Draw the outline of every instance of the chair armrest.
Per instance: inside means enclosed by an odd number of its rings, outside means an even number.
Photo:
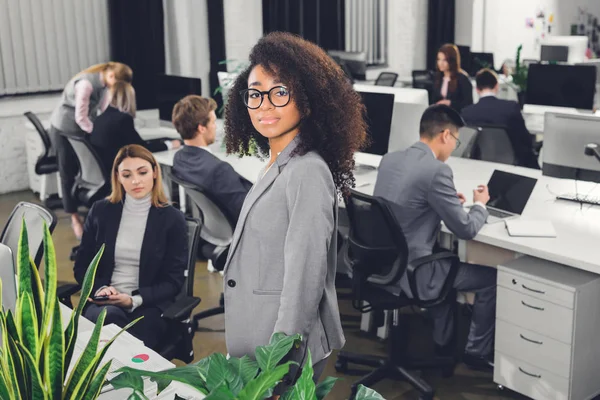
[[[406,272],[409,285],[414,300],[418,302],[423,307],[430,307],[438,305],[445,302],[453,287],[453,285],[460,263],[459,258],[454,254],[448,251],[441,251],[443,252],[436,253],[416,259],[411,262],[407,265]],[[449,272],[445,280],[441,290],[437,298],[430,300],[424,300],[420,299],[416,281],[416,274],[418,269],[422,266],[435,261],[443,260],[447,259],[451,260],[451,264]]]
[[[201,301],[201,299],[197,297],[184,297],[179,299],[165,310],[162,315],[163,318],[171,320],[180,321],[190,317],[192,311]]]
[[[62,299],[70,297],[75,294],[81,290],[81,286],[80,285],[76,283],[71,283],[73,284],[68,284],[62,285],[57,288],[57,298]]]

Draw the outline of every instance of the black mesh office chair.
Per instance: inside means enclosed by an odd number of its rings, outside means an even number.
[[[208,244],[202,248],[203,254],[212,261],[214,267],[218,270],[223,270],[232,238],[235,225],[235,221],[224,208],[219,206],[217,201],[204,189],[180,179],[171,173],[168,173],[170,179],[177,184],[183,187],[187,197],[189,197],[194,205],[193,212],[195,216],[197,214],[202,224],[200,234],[200,238]],[[214,308],[203,311],[194,315],[194,320],[197,326],[198,320],[224,313],[224,299],[222,294],[219,306]]]
[[[97,200],[107,195],[110,191],[110,177],[106,175],[106,171],[103,167],[103,163],[91,144],[87,137],[79,134],[66,132],[61,132],[61,135],[65,136],[73,148],[77,158],[79,169],[72,191],[72,195],[88,208]]]
[[[337,355],[336,370],[347,373],[349,363],[376,367],[374,371],[352,384],[352,399],[359,384],[370,386],[382,380],[400,375],[421,393],[422,399],[433,399],[434,389],[425,382],[410,373],[408,369],[441,369],[448,375],[452,373],[455,363],[454,357],[436,358],[432,360],[410,360],[406,354],[406,327],[401,325],[400,308],[412,306],[427,308],[446,303],[456,304],[456,293],[452,286],[460,263],[458,258],[450,252],[440,252],[408,262],[408,250],[405,237],[388,203],[383,199],[366,195],[352,190],[350,196],[346,201],[346,207],[350,221],[349,254],[352,261],[353,307],[362,312],[391,310],[393,318],[389,340],[388,356],[384,358],[365,354],[354,354],[342,351]],[[449,273],[437,298],[431,299],[420,299],[417,289],[416,277],[419,267],[433,261],[447,259],[452,261]],[[398,289],[399,280],[406,274],[414,298],[408,297]]]
[[[195,323],[191,317],[192,310],[201,302],[200,298],[194,296],[193,286],[197,251],[200,238],[201,224],[200,220],[188,217],[186,220],[188,231],[188,241],[189,251],[188,264],[185,273],[186,277],[180,293],[177,297],[175,303],[162,313],[162,318],[169,321],[169,328],[166,337],[161,341],[161,345],[157,351],[162,356],[169,360],[176,358],[186,363],[192,362],[194,358],[194,354],[192,341],[195,333]]]
[[[460,145],[450,154],[454,157],[471,158],[473,152],[473,148],[477,139],[477,136],[479,132],[477,128],[473,127],[465,126],[459,129]]]
[[[19,202],[12,211],[4,227],[0,236],[0,243],[4,244],[10,248],[14,258],[15,266],[18,264],[16,260],[19,240],[21,232],[22,222],[24,218],[27,228],[30,255],[34,255],[34,263],[39,267],[43,254],[43,223],[45,222],[51,234],[57,223],[57,217],[52,211],[40,205],[26,202]]]
[[[424,70],[412,70],[412,87],[415,88],[424,89],[428,91],[429,103],[431,104],[432,95],[434,83],[434,76],[432,71]]]
[[[61,197],[60,189],[61,191],[60,179],[58,173],[58,162],[48,133],[39,119],[33,112],[25,112],[24,115],[33,125],[40,137],[44,148],[42,155],[37,160],[35,166],[35,173],[40,176],[40,200],[44,201],[48,198],[47,189],[47,178],[49,174],[56,174],[56,180],[59,197]],[[52,208],[58,207],[60,202],[53,202],[48,205]]]
[[[484,125],[474,127],[478,132],[472,149],[470,158],[480,160],[500,163],[512,165],[517,165],[517,161],[514,149],[507,133],[507,129],[502,126]]]
[[[384,86],[393,87],[395,84],[398,77],[398,73],[386,72],[381,72],[377,78],[375,82],[376,87],[377,86]]]

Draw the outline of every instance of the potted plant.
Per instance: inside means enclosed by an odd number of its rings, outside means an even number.
[[[15,313],[2,308],[0,295],[0,336],[2,340],[0,344],[0,398],[10,400],[97,399],[111,364],[111,361],[100,367],[100,363],[107,350],[118,336],[137,321],[132,322],[98,351],[99,335],[105,316],[105,311],[100,315],[89,341],[77,360],[72,360],[78,333],[78,322],[85,302],[81,301],[72,314],[67,327],[63,330],[62,318],[56,293],[57,284],[55,251],[49,231],[44,223],[44,254],[45,276],[43,287],[37,269],[29,254],[27,228],[23,222],[17,253],[17,280],[18,284],[17,303]],[[87,298],[92,290],[95,272],[103,251],[103,247],[93,260],[85,276],[81,291],[81,299]],[[73,361],[73,367],[70,373],[66,372]],[[2,285],[0,280],[0,294]]]
[[[525,102],[525,95],[527,87],[527,80],[528,70],[527,66],[521,64],[521,58],[522,44],[517,47],[516,61],[516,65],[514,73],[512,75],[512,81],[515,87],[516,87],[519,103],[522,109]]]

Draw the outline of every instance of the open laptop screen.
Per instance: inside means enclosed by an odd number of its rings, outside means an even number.
[[[538,179],[523,176],[502,171],[495,170],[488,184],[490,199],[488,206],[501,210],[520,215],[523,211]]]

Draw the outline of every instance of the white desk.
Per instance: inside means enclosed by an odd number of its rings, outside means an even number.
[[[173,381],[169,387],[174,389],[178,395],[186,399],[203,399],[205,396],[201,393],[195,390],[189,386],[179,382]],[[126,389],[121,389],[117,391],[114,390],[103,393],[97,398],[106,400],[124,398],[130,394],[132,390]],[[72,310],[63,304],[61,302],[60,307],[63,329],[66,329],[72,314]],[[82,316],[79,320],[79,326],[78,331],[81,332],[89,331],[94,329],[94,324],[90,321]],[[176,365],[163,358],[157,362],[164,364],[164,369],[174,368]],[[120,342],[126,341],[125,337],[130,334],[125,332],[114,341],[113,346],[118,344]],[[163,398],[158,396],[156,397],[149,397],[152,398]]]

